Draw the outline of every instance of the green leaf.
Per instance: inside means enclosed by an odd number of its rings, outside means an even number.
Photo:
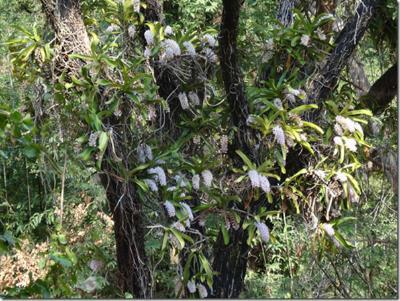
[[[224,244],[227,245],[229,244],[229,234],[223,223],[221,226],[221,231],[223,236]]]
[[[164,250],[166,248],[168,241],[168,234],[166,231],[164,234],[162,246],[161,245],[161,250]]]
[[[81,160],[88,161],[90,158],[93,151],[94,153],[94,149],[92,148],[86,148],[84,151],[79,154],[79,156],[83,159]]]
[[[108,143],[109,137],[107,133],[105,132],[101,132],[99,138],[99,142],[98,147],[100,151],[100,152],[104,152],[106,149]]]
[[[173,228],[170,228],[170,230],[175,236],[178,240],[181,246],[180,250],[181,249],[183,249],[185,245],[185,242],[183,238],[181,233],[177,230]]]
[[[304,112],[305,111],[312,109],[316,109],[319,107],[315,104],[308,104],[306,105],[302,105],[292,109],[292,110],[289,111],[289,115],[290,113],[295,114],[300,114]]]
[[[241,158],[245,164],[245,165],[251,169],[255,169],[256,167],[251,161],[242,151],[238,150],[236,150],[236,152]]]
[[[72,262],[66,257],[62,255],[50,254],[50,258],[57,263],[61,264],[64,267],[70,267],[72,266]]]
[[[189,279],[190,275],[190,268],[193,257],[194,257],[194,253],[191,253],[188,258],[188,259],[185,264],[183,275],[183,283],[187,283]]]
[[[31,145],[24,147],[23,150],[24,155],[32,159],[38,157],[38,156],[40,152],[40,148],[39,146],[35,144],[31,144]]]
[[[57,237],[58,241],[62,244],[64,245],[67,244],[67,240],[65,235],[63,234],[58,234]]]
[[[317,125],[311,122],[303,121],[303,126],[309,127],[315,130],[322,135],[324,134],[324,131]]]
[[[347,112],[348,117],[349,116],[358,115],[364,115],[372,117],[373,115],[372,111],[368,109],[361,109],[359,110],[355,110]]]

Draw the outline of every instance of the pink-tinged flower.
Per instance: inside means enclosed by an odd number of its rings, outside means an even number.
[[[200,187],[200,176],[197,174],[195,174],[192,178],[192,186],[194,190],[198,190]]]
[[[256,222],[255,225],[257,228],[260,236],[262,240],[266,243],[269,241],[269,237],[270,237],[269,233],[269,229],[266,224],[265,224],[261,222]]]
[[[189,109],[189,104],[187,96],[185,92],[181,92],[180,94],[179,92],[178,98],[180,102],[182,109],[185,110]]]
[[[193,213],[189,205],[183,202],[180,203],[183,208],[184,206],[184,208],[188,215],[189,220],[192,221],[194,218]]]
[[[190,93],[189,91],[188,97],[191,102],[192,103],[196,106],[200,105],[200,100],[196,92],[191,91]]]
[[[250,170],[248,173],[249,179],[250,177],[251,185],[253,188],[260,187],[260,180],[258,172],[255,170]]]
[[[169,26],[166,26],[164,31],[165,35],[169,36],[167,35],[171,35],[173,34],[173,30],[171,26],[167,25]]]
[[[197,288],[199,293],[200,298],[205,298],[209,295],[208,294],[207,290],[205,286],[201,284],[197,284]]]
[[[335,232],[333,228],[330,224],[324,223],[322,226],[325,231],[329,236],[332,236],[336,233]]]
[[[285,135],[283,129],[278,125],[274,127],[273,130],[272,130],[276,140],[278,143],[279,144],[283,146],[284,144],[285,146]]]
[[[164,202],[164,206],[166,210],[169,217],[174,217],[176,214],[175,208],[173,204],[169,201],[168,200]]]
[[[260,186],[261,188],[265,193],[269,193],[271,191],[270,187],[270,183],[267,177],[262,175],[259,175]]]
[[[201,173],[205,186],[210,187],[211,187],[212,184],[213,176],[211,172],[212,171],[206,170],[205,170]]]
[[[154,36],[152,32],[150,31],[152,30],[146,30],[144,34],[145,39],[147,44],[149,45],[153,45],[154,43]]]
[[[301,38],[301,40],[300,44],[305,45],[303,46],[309,47],[310,43],[310,39],[311,40],[309,35],[307,35],[303,34]]]
[[[136,33],[136,29],[134,25],[130,25],[128,28],[128,34],[131,39],[133,39],[134,38]]]
[[[178,221],[176,222],[172,225],[172,227],[177,229],[177,230],[181,232],[185,232],[186,230],[182,223]]]
[[[196,291],[196,285],[194,281],[188,281],[187,286],[189,292],[191,293],[195,293]]]
[[[150,190],[154,192],[158,192],[158,188],[156,182],[154,180],[150,179],[144,179],[144,182],[149,186]]]
[[[214,47],[216,46],[216,41],[214,37],[209,34],[205,34],[203,38],[203,39],[209,46],[213,48]]]
[[[222,135],[221,138],[220,142],[221,146],[220,149],[221,153],[226,154],[228,151],[228,136],[226,135]]]
[[[155,175],[155,179],[159,182],[161,186],[166,186],[167,182],[166,181],[166,176],[164,171],[161,167],[157,166],[158,167],[148,169],[148,173],[151,174]]]
[[[340,172],[337,172],[335,178],[341,182],[342,183],[347,182],[347,177],[344,173]]]

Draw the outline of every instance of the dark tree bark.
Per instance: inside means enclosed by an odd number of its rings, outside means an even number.
[[[123,290],[131,293],[135,296],[141,298],[147,298],[151,296],[151,290],[149,286],[149,272],[146,266],[146,260],[144,244],[144,231],[141,216],[142,209],[133,184],[128,179],[124,179],[118,176],[118,171],[110,164],[116,156],[109,146],[103,160],[102,171],[102,183],[105,189],[114,221],[114,228],[116,243],[117,260],[120,276],[120,284]],[[80,0],[41,0],[45,14],[56,35],[56,47],[57,52],[54,64],[53,80],[57,80],[58,76],[66,70],[69,75],[77,74],[83,65],[82,61],[70,58],[69,55],[74,53],[85,54],[91,53],[88,35],[82,18]],[[116,146],[122,155],[125,166],[129,167],[129,156],[125,155],[131,150],[125,147],[130,144],[126,143]],[[109,128],[115,128],[119,122],[110,118],[106,122]],[[120,130],[129,141],[129,129],[124,128]],[[129,112],[124,112],[125,116],[129,116]]]
[[[384,109],[388,106],[395,96],[396,96],[398,87],[398,63],[396,63],[385,72],[372,86],[369,90],[368,93],[360,98],[360,106],[369,108],[374,114],[378,114],[382,113]]]
[[[122,291],[129,292],[138,298],[148,298],[152,296],[151,293],[149,270],[146,264],[146,257],[144,245],[144,231],[142,217],[142,205],[138,199],[134,185],[127,180],[120,178],[114,174],[115,170],[112,166],[104,162],[103,171],[105,173],[101,175],[102,184],[105,188],[111,211],[113,215],[115,239],[116,240],[117,262],[119,273],[120,284]]]
[[[223,6],[222,23],[221,23],[219,40],[220,50],[219,54],[223,81],[230,109],[231,120],[236,129],[235,138],[233,142],[229,147],[229,155],[237,166],[241,163],[235,152],[238,148],[251,157],[255,157],[250,148],[251,143],[254,139],[254,133],[247,127],[246,123],[249,113],[248,103],[245,94],[245,88],[239,66],[237,55],[237,39],[239,27],[239,17],[242,0],[223,0]],[[249,247],[247,244],[247,232],[240,228],[237,230],[231,229],[229,233],[230,241],[226,246],[220,233],[214,248],[214,253],[213,270],[217,273],[214,279],[212,297],[219,298],[237,298],[243,287],[247,264],[247,259],[249,251]]]
[[[336,39],[335,43],[335,47],[328,57],[325,64],[314,81],[312,83],[309,95],[310,100],[313,100],[319,102],[328,98],[330,94],[336,87],[340,73],[349,61],[357,46],[366,31],[376,9],[379,0],[365,0],[357,7],[355,15],[347,22],[345,26]]]
[[[58,1],[52,0],[41,0],[43,9],[48,21],[54,30],[56,39],[55,50],[55,57],[52,68],[52,74],[54,80],[63,72],[67,72],[68,75],[78,74],[83,62],[77,59],[72,59],[68,56],[73,53],[84,54],[88,54],[90,51],[90,42],[82,16],[80,2],[79,0],[62,0]]]
[[[290,26],[293,22],[293,9],[298,5],[300,1],[298,0],[281,0],[279,3],[277,14],[276,16],[278,21],[284,26],[286,27]]]

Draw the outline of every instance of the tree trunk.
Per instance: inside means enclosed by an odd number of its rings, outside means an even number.
[[[90,51],[90,42],[82,16],[80,2],[79,0],[41,0],[44,12],[55,33],[56,40],[55,53],[55,58],[52,67],[53,79],[58,77],[61,73],[66,71],[68,75],[77,74],[82,66],[82,60],[68,58],[71,53],[88,54]]]
[[[146,266],[146,260],[144,242],[144,230],[141,215],[142,209],[133,184],[128,180],[120,178],[117,171],[108,163],[114,159],[115,155],[109,147],[104,157],[101,177],[113,216],[117,258],[122,290],[129,292],[139,298],[146,298],[151,297],[151,289],[149,285],[149,272]],[[90,45],[88,36],[81,13],[80,0],[41,0],[45,14],[56,35],[56,57],[54,61],[53,80],[57,80],[61,73],[67,71],[67,75],[78,74],[83,62],[69,57],[71,53],[90,54]],[[130,144],[125,140],[126,144],[115,146],[122,154],[129,153],[130,148],[125,147]],[[107,121],[110,129],[119,123],[111,118]],[[125,133],[124,137],[129,140],[128,129],[123,127],[120,131]],[[124,156],[124,162],[128,167],[128,156]]]
[[[255,154],[251,150],[250,144],[254,137],[254,133],[247,127],[246,123],[249,113],[248,103],[245,94],[245,88],[238,63],[237,54],[237,39],[239,27],[239,16],[242,1],[238,0],[223,0],[223,10],[219,41],[220,47],[220,51],[219,55],[222,73],[225,89],[230,107],[230,113],[233,125],[238,129],[233,142],[229,147],[229,155],[237,165],[242,163],[235,153],[235,150],[240,149],[247,155],[254,158]],[[230,241],[228,245],[225,245],[221,233],[219,235],[216,243],[214,247],[214,253],[213,270],[216,274],[213,287],[212,297],[217,298],[237,298],[242,290],[247,266],[247,260],[249,249],[247,242],[247,232],[240,228],[237,230],[232,229],[229,233]]]
[[[114,230],[116,242],[116,251],[119,274],[120,284],[122,291],[131,293],[138,298],[147,298],[151,297],[151,289],[149,285],[150,282],[148,269],[146,265],[146,260],[144,244],[144,231],[142,219],[142,206],[138,200],[134,186],[130,183],[113,175],[114,171],[111,166],[104,164],[103,170],[108,173],[101,175],[102,184],[105,188],[111,211],[112,211],[114,223]]]
[[[335,47],[328,57],[325,64],[314,81],[312,83],[309,95],[310,100],[313,100],[319,102],[327,99],[336,86],[339,78],[340,73],[348,63],[359,42],[363,36],[371,20],[378,2],[378,0],[365,0],[357,7],[355,15],[347,22],[345,26],[336,39],[335,43]]]

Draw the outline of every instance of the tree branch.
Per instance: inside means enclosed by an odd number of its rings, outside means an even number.
[[[322,101],[329,97],[330,93],[334,90],[337,84],[340,73],[348,63],[351,56],[355,50],[357,45],[362,38],[376,10],[377,4],[380,0],[365,0],[357,7],[355,15],[347,22],[345,26],[336,39],[335,44],[336,46],[327,59],[325,64],[311,85],[310,94],[310,100],[318,101]]]
[[[398,82],[397,71],[398,73],[398,63],[396,63],[385,72],[372,86],[369,90],[368,93],[360,98],[361,106],[369,108],[374,114],[378,114],[382,113],[385,108],[389,105],[391,101],[397,94]]]

